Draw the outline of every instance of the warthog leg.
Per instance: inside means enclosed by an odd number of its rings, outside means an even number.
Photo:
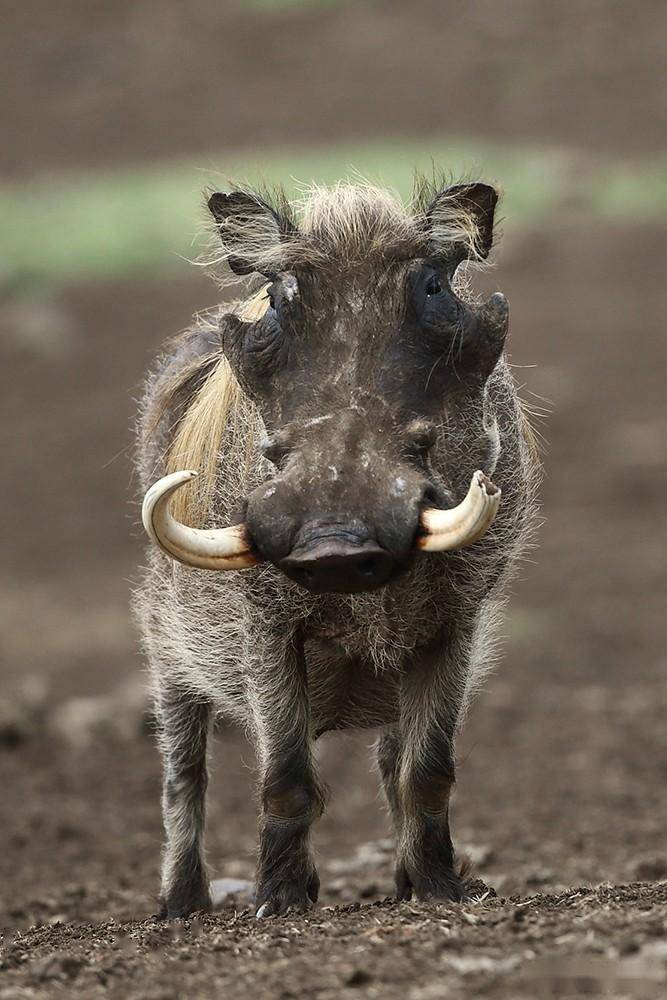
[[[208,909],[211,903],[208,880],[203,855],[203,839],[207,782],[206,747],[211,712],[209,704],[195,703],[183,693],[169,687],[159,692],[156,704],[163,761],[163,790],[162,803],[166,842],[163,859],[161,887],[161,915],[170,918],[186,916],[197,910]]]
[[[450,792],[455,779],[454,737],[467,665],[467,647],[457,636],[440,637],[411,657],[405,666],[400,695],[400,720],[398,726],[385,733],[378,746],[378,759],[384,787],[392,813],[398,841],[396,876],[397,898],[410,899],[413,893],[420,899],[461,900],[464,894],[462,883],[455,871],[455,861],[449,826],[448,812]]]
[[[389,805],[393,824],[397,837],[400,836],[402,825],[402,813],[398,795],[398,773],[402,744],[402,738],[398,727],[390,727],[379,738],[376,749],[378,766],[382,781],[383,788]]]
[[[259,917],[294,911],[305,911],[318,898],[319,882],[310,847],[311,823],[322,814],[324,797],[317,776],[312,754],[312,737],[309,714],[305,661],[301,641],[296,639],[289,642],[278,662],[273,655],[259,665],[251,681],[251,705],[255,719],[260,770],[261,805],[259,854],[256,885],[256,912]]]

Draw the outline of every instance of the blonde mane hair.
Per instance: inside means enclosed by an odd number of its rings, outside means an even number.
[[[248,420],[249,410],[254,409],[238,382],[227,359],[221,354],[215,366],[195,392],[177,428],[166,457],[167,474],[187,468],[199,472],[198,479],[177,491],[172,501],[172,513],[182,522],[198,528],[205,523],[216,486],[216,472],[223,439],[228,436],[239,445],[244,437],[245,469],[249,467],[255,441],[251,425],[257,421]],[[249,299],[241,303],[233,310],[240,319],[250,322],[260,319],[268,307],[267,284]]]

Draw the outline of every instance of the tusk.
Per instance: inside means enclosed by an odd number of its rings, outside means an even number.
[[[423,511],[420,520],[422,532],[416,541],[416,548],[429,552],[447,551],[464,547],[473,543],[483,536],[493,521],[497,512],[501,496],[501,492],[482,471],[477,471],[473,475],[468,493],[462,502],[452,509],[444,510],[430,508]]]
[[[236,525],[221,529],[196,529],[180,523],[170,514],[169,505],[171,495],[183,485],[197,477],[198,473],[193,471],[178,471],[162,478],[150,487],[145,496],[142,507],[142,522],[149,536],[170,557],[186,565],[198,568],[218,570],[241,569],[255,565],[262,560],[254,550],[247,528],[244,524]]]

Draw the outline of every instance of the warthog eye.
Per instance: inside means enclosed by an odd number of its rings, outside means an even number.
[[[457,298],[450,288],[446,278],[428,265],[417,271],[412,280],[412,291],[411,296],[412,306],[420,325],[424,328],[444,332],[455,327],[459,317],[459,306]]]

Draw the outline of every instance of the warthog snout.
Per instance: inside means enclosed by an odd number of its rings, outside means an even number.
[[[387,583],[408,564],[412,556],[425,486],[424,471],[404,458],[401,447],[393,442],[390,429],[364,410],[349,407],[338,410],[325,419],[309,419],[291,426],[279,438],[290,443],[288,454],[275,457],[271,448],[269,460],[277,466],[275,475],[250,494],[244,518],[259,553],[294,582],[315,593],[337,592],[351,593],[375,589]]]
[[[311,522],[300,531],[300,538],[290,554],[278,564],[289,578],[314,593],[334,592],[351,593],[374,589],[386,583],[399,567],[399,562],[360,525],[354,529],[344,525],[337,526]]]

